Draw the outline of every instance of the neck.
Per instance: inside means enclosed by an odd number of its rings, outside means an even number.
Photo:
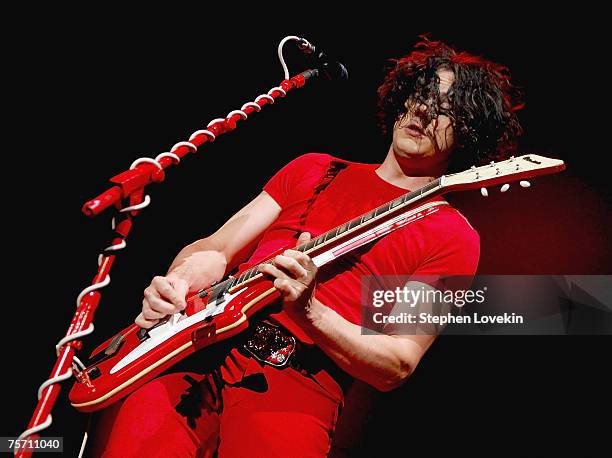
[[[381,165],[376,169],[376,173],[384,180],[394,185],[408,190],[420,188],[439,176],[443,175],[446,169],[446,163],[435,163],[429,158],[398,158],[391,146],[385,159]]]

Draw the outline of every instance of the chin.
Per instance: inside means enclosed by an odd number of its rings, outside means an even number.
[[[412,158],[414,159],[427,157],[429,152],[426,148],[417,148],[415,144],[411,141],[412,145],[400,145],[396,148],[394,148],[395,154],[400,157],[405,158]]]

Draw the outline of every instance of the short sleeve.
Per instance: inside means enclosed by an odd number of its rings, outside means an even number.
[[[309,179],[313,174],[316,176],[321,174],[320,170],[324,170],[332,158],[329,154],[309,153],[300,156],[288,163],[272,176],[267,183],[263,186],[263,190],[267,192],[283,209],[286,205],[288,196],[293,192],[301,185],[309,185]]]
[[[438,279],[435,286],[441,289],[465,289],[469,287],[477,270],[480,253],[480,238],[476,230],[472,227],[464,216],[455,209],[450,208],[444,211],[444,220],[438,226],[438,230],[430,232],[426,241],[426,256],[411,276],[418,281],[420,277],[425,278]]]

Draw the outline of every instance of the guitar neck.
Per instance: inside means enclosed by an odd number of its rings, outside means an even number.
[[[398,214],[417,203],[442,193],[444,177],[441,177],[416,190],[403,195],[326,232],[295,248],[295,250],[303,252],[312,256],[316,252],[335,244],[349,235],[353,235],[373,224]],[[212,297],[217,297],[230,290],[241,286],[256,277],[259,273],[257,266],[253,266],[237,277],[225,280],[214,285],[209,293]],[[273,258],[269,258],[261,263],[270,263]]]
[[[316,250],[322,245],[335,242],[349,233],[353,233],[358,232],[365,227],[384,218],[394,215],[408,207],[421,201],[440,193],[442,188],[442,179],[439,178],[414,191],[405,194],[328,231],[311,240],[305,244],[296,247],[296,250],[309,254]]]

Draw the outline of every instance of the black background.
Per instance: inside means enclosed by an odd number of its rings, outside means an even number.
[[[0,435],[16,436],[25,428],[35,404],[36,390],[54,363],[54,343],[65,333],[78,291],[88,285],[96,269],[96,254],[110,242],[108,214],[90,221],[79,212],[82,204],[106,188],[108,179],[140,156],[155,156],[215,119],[251,100],[283,80],[275,46],[287,34],[303,35],[347,65],[351,78],[345,85],[314,83],[256,114],[232,133],[222,137],[168,171],[165,183],[151,186],[152,205],[138,216],[127,247],[115,266],[96,317],[96,332],[88,341],[88,348],[128,325],[139,312],[142,292],[153,275],[162,274],[182,246],[206,235],[257,194],[273,172],[294,157],[314,150],[362,162],[382,162],[389,144],[376,130],[375,92],[382,79],[387,58],[406,54],[421,32],[508,65],[527,94],[527,104],[520,117],[526,131],[520,150],[562,157],[568,164],[567,172],[535,181],[529,191],[513,186],[508,194],[493,193],[486,201],[475,191],[452,198],[480,233],[482,245],[481,273],[610,274],[609,191],[605,162],[609,152],[609,130],[604,98],[609,89],[598,44],[606,32],[575,11],[537,17],[525,10],[464,12],[392,6],[386,11],[347,11],[342,20],[321,20],[322,14],[297,26],[286,22],[298,14],[264,12],[172,12],[143,10],[131,15],[121,10],[36,12],[36,25],[29,14],[14,18],[18,26],[7,51],[5,107],[12,120],[5,125],[4,184],[4,240],[7,247],[5,319],[3,397],[14,406],[5,410]],[[449,337],[438,339],[406,386],[381,398],[370,417],[359,451],[364,456],[443,454],[502,456],[604,456],[610,441],[603,433],[610,404],[609,337],[534,336],[530,337]],[[68,408],[65,388],[60,397],[48,435],[66,437],[67,451],[76,451],[86,418]],[[288,43],[286,55],[293,74],[306,68],[304,58]]]

